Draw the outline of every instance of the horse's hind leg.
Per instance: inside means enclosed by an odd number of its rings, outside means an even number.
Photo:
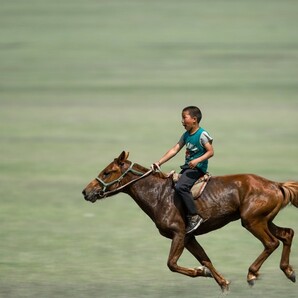
[[[292,240],[294,235],[294,231],[292,229],[279,227],[272,223],[269,223],[269,228],[272,234],[283,243],[283,247],[281,259],[280,263],[280,267],[287,277],[289,279],[293,282],[295,282],[296,278],[295,273],[293,269],[289,264],[290,253],[291,249]]]
[[[254,281],[258,278],[259,270],[262,265],[266,260],[279,245],[279,241],[269,230],[267,221],[264,217],[262,221],[260,218],[257,220],[250,220],[250,224],[246,221],[242,220],[242,225],[264,244],[264,249],[260,255],[253,263],[249,268],[247,277],[247,281],[251,286],[254,285]]]
[[[204,250],[201,246],[197,241],[193,235],[186,239],[186,241],[185,246],[190,253],[204,266],[209,270],[203,269],[206,277],[213,277],[219,285],[221,287],[222,291],[225,291],[229,289],[229,284],[230,282],[225,279],[222,275],[217,272],[213,265],[211,261]]]

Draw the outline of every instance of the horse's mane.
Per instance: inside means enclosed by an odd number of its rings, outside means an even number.
[[[162,172],[153,172],[155,173],[151,173],[156,177],[158,177],[164,179],[168,179],[170,177],[169,174]],[[149,170],[149,169],[139,164],[135,163],[134,165],[136,166],[138,170],[146,172],[150,171]]]

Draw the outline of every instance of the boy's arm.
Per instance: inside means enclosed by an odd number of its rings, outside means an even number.
[[[204,144],[204,146],[206,150],[205,154],[204,154],[198,158],[193,160],[189,162],[189,167],[191,168],[195,168],[197,165],[199,163],[210,158],[214,155],[214,150],[211,142],[208,142]]]
[[[156,169],[157,169],[163,164],[169,160],[177,154],[181,149],[184,145],[184,144],[180,139],[180,141],[164,154],[159,160],[160,161],[154,162],[152,166]]]

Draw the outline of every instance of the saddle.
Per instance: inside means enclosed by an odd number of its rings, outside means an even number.
[[[204,176],[200,177],[195,183],[191,189],[191,192],[195,200],[199,198],[203,192],[207,184],[211,177],[211,174],[207,172]],[[168,174],[170,178],[171,176],[173,181],[175,184],[179,179],[181,175],[173,171]]]

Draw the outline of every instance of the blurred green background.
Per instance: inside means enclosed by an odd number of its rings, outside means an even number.
[[[154,225],[129,197],[122,194],[101,203],[91,204],[84,201],[80,191],[104,167],[123,150],[130,151],[130,160],[148,166],[176,143],[183,131],[180,114],[182,108],[188,105],[198,105],[203,111],[202,125],[214,138],[215,155],[210,162],[210,172],[214,175],[247,172],[255,173],[276,181],[297,180],[298,111],[298,2],[291,0],[250,0],[171,1],[87,0],[51,0],[0,0],[0,224],[0,297],[221,297],[220,289],[212,279],[193,279],[170,272],[166,265],[170,241],[160,236]],[[220,272],[232,282],[229,297],[297,297],[297,286],[288,281],[279,269],[281,247],[270,257],[261,270],[261,280],[251,289],[246,284],[247,269],[262,250],[262,244],[236,222],[222,229],[198,238]],[[298,230],[297,209],[291,206],[281,212],[275,220],[277,224]],[[178,169],[183,160],[183,152],[163,166],[164,171]],[[181,265],[193,267],[199,265],[186,251],[180,261]],[[298,246],[296,238],[293,243],[291,263],[298,269]]]

